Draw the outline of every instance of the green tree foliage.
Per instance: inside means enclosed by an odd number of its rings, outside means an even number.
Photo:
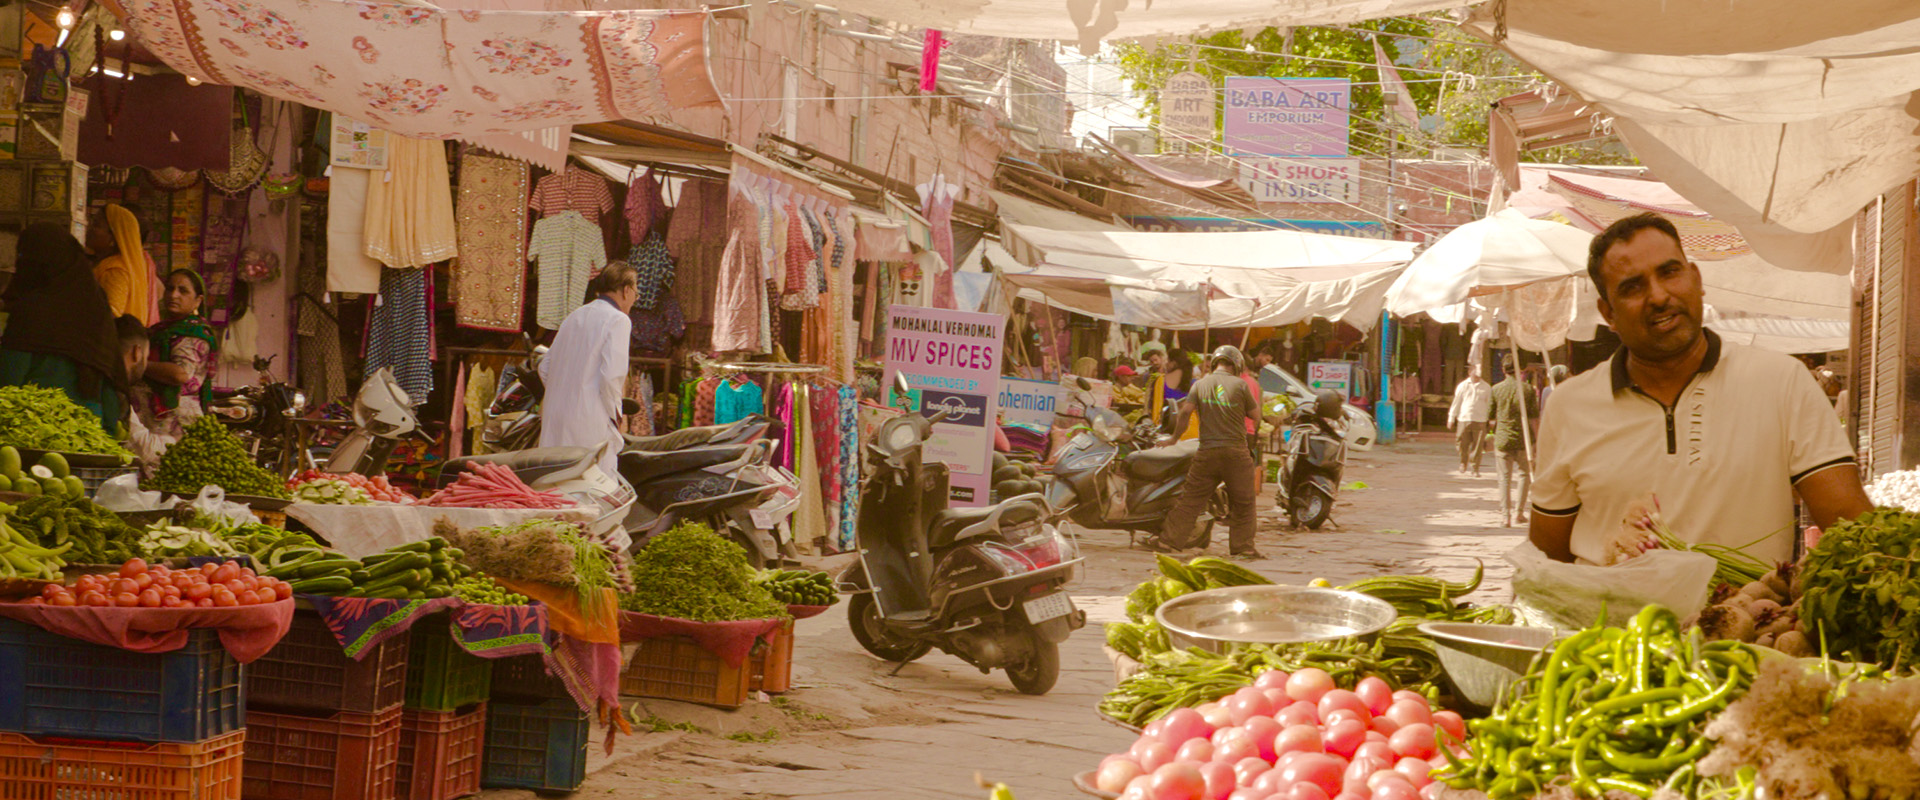
[[[1192,69],[1223,87],[1225,77],[1242,76],[1346,78],[1354,82],[1351,108],[1355,154],[1383,151],[1388,137],[1415,148],[1450,146],[1482,150],[1487,146],[1487,110],[1491,101],[1547,82],[1545,77],[1501,51],[1447,23],[1420,17],[1395,17],[1336,28],[1264,29],[1250,36],[1241,31],[1226,31],[1150,47],[1128,42],[1116,47],[1117,65],[1143,99],[1148,116],[1158,121],[1158,91],[1169,76]],[[1401,65],[1413,102],[1424,118],[1423,130],[1412,130],[1387,113],[1373,43],[1376,36],[1394,64]],[[1594,163],[1632,163],[1631,157],[1617,141],[1606,141],[1524,155],[1525,160]]]

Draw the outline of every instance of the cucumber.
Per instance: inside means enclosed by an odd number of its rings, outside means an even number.
[[[375,566],[367,567],[370,578],[377,582],[386,577],[403,571],[427,567],[431,562],[431,558],[423,553],[406,553],[395,558],[384,561]]]
[[[426,585],[431,576],[425,569],[414,569],[412,570],[403,570],[384,576],[375,576],[373,580],[365,585],[370,592],[377,588],[385,588],[395,586],[411,589]]]
[[[298,575],[303,578],[313,578],[338,572],[343,575],[359,567],[359,563],[353,559],[341,558],[334,558],[311,561],[298,568]]]
[[[404,599],[408,597],[409,592],[404,586],[385,586],[377,589],[371,588],[366,588],[362,596],[369,598],[386,599]]]
[[[364,565],[370,567],[406,554],[401,552],[388,551],[364,556],[361,560]]]
[[[297,594],[335,594],[352,590],[355,586],[350,579],[343,576],[328,576],[297,581],[290,584],[292,591]]]
[[[445,585],[434,584],[428,586],[423,590],[428,598],[441,598],[451,596],[453,592],[451,588]]]
[[[434,543],[435,539],[430,539],[413,542],[391,548],[386,552],[395,553],[426,553],[435,549]],[[444,548],[444,542],[442,538],[442,544]]]
[[[349,574],[349,578],[357,585],[368,583],[371,579],[368,570],[362,569],[352,570]]]
[[[268,553],[264,556],[264,560],[270,569],[277,568],[293,563],[304,563],[324,556],[324,551],[316,547],[308,547],[294,548],[290,547],[277,550],[269,549]]]

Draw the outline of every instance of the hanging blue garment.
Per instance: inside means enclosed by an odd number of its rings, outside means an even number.
[[[732,378],[722,382],[715,392],[714,409],[714,424],[727,424],[754,414],[765,413],[764,392],[758,384],[741,378]]]

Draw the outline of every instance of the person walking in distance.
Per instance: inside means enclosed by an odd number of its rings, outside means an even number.
[[[1502,363],[1506,378],[1491,391],[1491,413],[1496,464],[1500,490],[1503,525],[1509,526],[1526,523],[1526,506],[1531,480],[1531,465],[1529,460],[1527,426],[1540,416],[1533,389],[1517,370],[1511,356],[1504,356]],[[1511,490],[1516,470],[1518,474],[1518,499],[1512,497]]]
[[[1448,414],[1448,428],[1455,430],[1460,462],[1460,473],[1479,477],[1482,461],[1484,443],[1491,406],[1492,387],[1483,379],[1481,367],[1472,366],[1469,376],[1457,385]]]
[[[1223,345],[1211,357],[1212,372],[1194,383],[1181,405],[1177,430],[1187,428],[1187,418],[1198,417],[1199,449],[1188,470],[1182,493],[1169,513],[1161,539],[1148,541],[1148,547],[1164,552],[1191,547],[1197,518],[1224,481],[1229,503],[1229,551],[1232,556],[1249,559],[1262,558],[1254,546],[1256,489],[1254,471],[1246,430],[1247,420],[1259,421],[1259,401],[1240,376],[1246,361],[1237,347]]]
[[[629,366],[628,358],[632,324],[629,313],[638,295],[636,270],[626,262],[615,262],[602,269],[587,286],[596,299],[570,312],[561,326],[547,355],[540,361],[539,372],[546,386],[540,447],[607,447],[598,466],[609,475],[617,475],[617,458],[624,441],[618,425]]]

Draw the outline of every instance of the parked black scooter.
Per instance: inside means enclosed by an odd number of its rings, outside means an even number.
[[[922,448],[934,425],[946,415],[937,411],[930,417],[911,413],[888,421],[867,449],[870,465],[863,487],[856,536],[861,559],[839,578],[841,590],[854,594],[847,606],[853,634],[862,647],[880,658],[905,664],[937,647],[985,671],[1004,668],[1015,688],[1026,694],[1044,694],[1056,684],[1060,666],[1058,645],[1085,623],[1085,612],[1076,610],[1063,589],[1082,562],[1075,543],[1047,523],[1043,497],[1025,494],[982,509],[949,509],[948,465],[922,462]],[[896,395],[908,396],[903,381]]]
[[[1055,513],[1087,529],[1129,531],[1130,537],[1142,533],[1158,535],[1182,490],[1189,465],[1198,452],[1198,440],[1154,447],[1160,436],[1151,421],[1143,417],[1130,431],[1123,417],[1109,409],[1096,406],[1084,378],[1075,399],[1087,410],[1087,424],[1064,447],[1052,470],[1053,478],[1047,493],[1047,503]],[[1222,487],[1209,504],[1209,512],[1197,522],[1194,547],[1207,548],[1216,521],[1226,517],[1226,495]]]
[[[1286,455],[1282,461],[1275,503],[1287,510],[1292,524],[1317,530],[1329,520],[1344,468],[1346,445],[1337,421],[1342,418],[1344,403],[1337,393],[1322,390],[1312,405],[1301,405],[1293,413]]]
[[[305,393],[274,377],[270,371],[274,356],[262,358],[255,356],[252,367],[259,373],[259,383],[227,392],[216,391],[213,406],[208,410],[238,436],[259,465],[286,479],[316,466],[301,446],[294,419],[307,411],[308,400]]]
[[[683,520],[706,523],[717,533],[737,543],[745,550],[750,564],[757,568],[778,565],[797,556],[792,543],[779,534],[779,521],[791,512],[792,504],[779,502],[782,492],[798,497],[798,482],[790,472],[770,466],[772,440],[762,440],[749,443],[700,446],[660,451],[645,450],[630,446],[618,455],[620,476],[632,486],[638,498],[623,523],[636,548]]]

